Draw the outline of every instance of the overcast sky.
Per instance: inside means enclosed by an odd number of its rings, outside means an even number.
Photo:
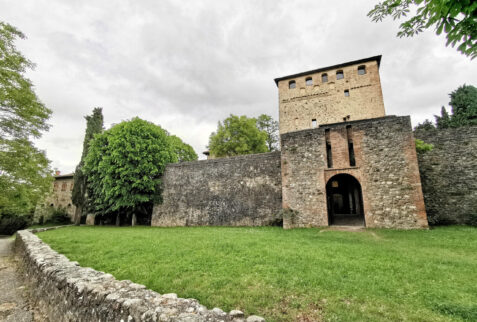
[[[85,127],[84,115],[90,114],[94,106],[102,106],[106,126],[137,116],[160,125],[193,146],[199,156],[205,150],[210,133],[216,129],[218,121],[232,114],[254,116],[265,113],[278,119],[278,94],[273,78],[376,55],[383,54],[380,72],[387,114],[411,115],[414,124],[439,113],[441,105],[449,105],[448,93],[465,83],[477,85],[477,59],[472,61],[452,48],[445,47],[445,39],[429,31],[414,38],[404,39],[396,38],[398,22],[388,21],[376,25],[365,15],[377,1],[326,1],[322,0],[300,1],[223,1],[182,1],[150,0],[146,1],[0,0],[0,19],[19,28],[28,38],[17,43],[20,50],[38,66],[28,74],[40,98],[53,112],[50,130],[36,144],[46,150],[52,165],[64,173],[73,171],[80,158]]]

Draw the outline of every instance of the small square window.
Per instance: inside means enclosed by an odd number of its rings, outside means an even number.
[[[347,97],[351,96],[350,95],[349,90],[345,90],[344,92],[344,96]]]
[[[310,86],[313,85],[313,81],[311,77],[307,78],[306,79],[306,86]]]
[[[312,119],[312,128],[316,128],[317,126],[317,120],[316,119]]]
[[[366,67],[363,65],[362,65],[358,67],[358,75],[362,75],[366,74]]]
[[[328,77],[326,73],[324,74],[322,74],[321,78],[322,76],[322,81],[323,83],[328,82]]]
[[[345,78],[344,77],[344,72],[341,70],[340,70],[336,72],[336,78],[337,80]]]
[[[296,88],[296,83],[293,79],[293,81],[290,81],[289,84],[289,89],[293,89]]]

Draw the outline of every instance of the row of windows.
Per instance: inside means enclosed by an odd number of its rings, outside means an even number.
[[[362,75],[366,74],[366,68],[365,64],[360,66],[359,65],[357,71],[358,75]],[[336,79],[339,80],[344,78],[344,74],[343,70],[338,70],[336,73]],[[313,81],[312,77],[307,77],[305,80],[306,86],[311,86],[313,85]],[[328,74],[324,72],[321,76],[322,83],[324,83],[328,82]],[[289,88],[292,89],[296,88],[296,82],[295,80],[291,80],[290,82],[289,80]]]

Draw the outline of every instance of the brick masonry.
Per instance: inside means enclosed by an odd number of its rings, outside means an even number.
[[[344,173],[352,175],[361,185],[366,227],[393,228],[427,228],[427,220],[425,211],[413,134],[409,117],[388,116],[382,118],[325,125],[319,128],[286,133],[281,135],[282,153],[282,184],[283,206],[289,215],[284,217],[284,228],[325,226],[329,225],[326,195],[326,183],[335,175]],[[349,166],[348,148],[346,134],[346,126],[352,126],[354,147],[356,159],[356,166]],[[327,168],[325,133],[329,129],[333,162],[333,168]]]
[[[267,153],[173,164],[167,166],[163,179],[163,203],[154,205],[152,219],[152,226],[194,226],[203,225],[256,226],[281,224],[281,185],[280,152]]]
[[[279,110],[280,130],[281,134],[288,132],[311,128],[313,119],[317,119],[317,125],[332,123],[343,122],[343,118],[349,116],[349,120],[356,120],[380,117],[385,115],[384,105],[379,73],[379,67],[376,57],[366,61],[334,68],[323,69],[318,72],[312,72],[299,76],[285,77],[277,83],[279,94]],[[358,75],[358,66],[366,66],[366,74]],[[340,69],[344,74],[344,79],[336,79],[336,73]],[[296,81],[296,88],[289,89],[289,81]],[[322,82],[322,76],[325,72],[328,76],[328,82]],[[306,79],[312,77],[312,85],[306,85]],[[349,96],[344,95],[345,90],[349,90]]]
[[[434,145],[433,150],[418,154],[419,165],[426,208],[430,224],[472,224],[477,225],[477,126],[451,129],[433,130],[427,131],[419,130],[414,133],[417,138]]]

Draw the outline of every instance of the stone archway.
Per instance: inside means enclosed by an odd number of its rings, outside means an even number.
[[[360,183],[356,178],[348,174],[337,174],[329,179],[326,186],[329,225],[365,226],[362,192]]]

